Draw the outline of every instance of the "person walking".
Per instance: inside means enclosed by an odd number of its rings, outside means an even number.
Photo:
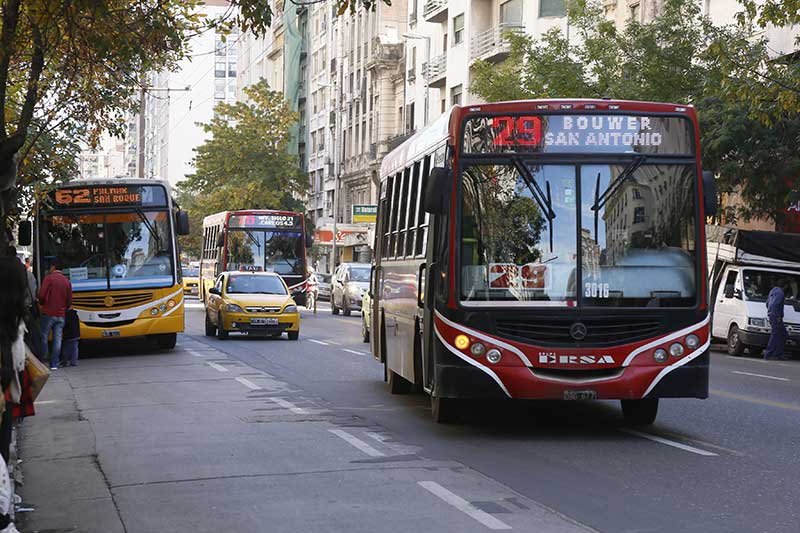
[[[61,349],[66,312],[72,306],[72,289],[70,281],[61,273],[61,261],[56,257],[51,263],[47,275],[44,279],[38,297],[41,308],[41,327],[42,349],[43,355],[47,355],[48,338],[51,331],[53,335],[53,341],[50,353],[50,364],[51,370],[57,370],[61,353]]]
[[[787,333],[783,320],[784,314],[785,294],[782,288],[778,287],[773,287],[770,291],[767,300],[767,308],[771,331],[767,347],[764,353],[764,359],[786,359],[784,352]]]

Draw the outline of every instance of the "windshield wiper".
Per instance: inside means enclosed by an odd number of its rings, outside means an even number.
[[[139,208],[134,209],[144,224],[147,228],[149,232],[152,237],[156,242],[157,246],[157,253],[159,254],[162,252],[166,251],[163,247],[163,243],[160,236],[157,232],[151,221],[147,218],[146,214]]]
[[[544,212],[549,224],[549,236],[550,252],[553,253],[553,221],[556,217],[556,214],[552,208],[552,200],[549,179],[546,183],[546,196],[541,188],[536,182],[534,177],[528,168],[517,158],[513,158],[514,164],[540,208]]]
[[[599,212],[605,205],[612,195],[621,187],[623,183],[632,178],[633,174],[646,160],[646,155],[640,153],[632,160],[608,186],[604,192],[600,194],[600,187],[601,173],[597,173],[594,204],[590,208],[594,213],[594,219],[595,241],[597,243],[598,239]]]

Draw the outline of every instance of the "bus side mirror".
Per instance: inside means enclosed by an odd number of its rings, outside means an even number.
[[[186,236],[190,234],[190,228],[189,217],[188,212],[181,210],[177,211],[177,226],[176,230],[178,235]]]
[[[17,244],[21,246],[30,246],[32,243],[32,222],[27,220],[23,220],[18,223],[18,229]]]
[[[307,233],[305,237],[305,244],[306,248],[310,248],[313,246],[314,240],[313,234],[309,233]]]
[[[718,208],[716,183],[713,172],[709,171],[702,171],[704,201],[704,211],[706,217],[712,217],[716,215]]]
[[[448,197],[447,192],[449,188],[449,173],[445,168],[439,167],[434,167],[431,171],[427,183],[425,192],[424,205],[425,211],[431,214],[442,214],[446,212],[447,199]]]

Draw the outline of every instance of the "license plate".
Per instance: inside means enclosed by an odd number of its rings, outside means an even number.
[[[102,337],[119,337],[120,335],[120,330],[103,330],[102,333]]]
[[[563,392],[563,396],[564,400],[593,400],[597,398],[597,394],[596,391],[590,390],[568,390]]]
[[[195,295],[198,294],[198,287],[192,287],[191,290],[191,294]]]
[[[252,325],[278,325],[278,318],[251,318],[250,323]]]

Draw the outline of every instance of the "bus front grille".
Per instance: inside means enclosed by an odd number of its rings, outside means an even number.
[[[138,305],[151,301],[154,296],[152,292],[116,293],[88,295],[75,294],[73,297],[73,304],[77,307],[83,309],[99,309],[122,308],[132,307]]]
[[[620,317],[606,318],[602,317],[560,318],[530,317],[532,318],[496,318],[496,330],[498,334],[523,340],[550,344],[609,345],[623,344],[648,338],[657,335],[661,329],[661,323],[655,320],[632,317]],[[586,337],[578,341],[571,336],[570,329],[577,322],[582,322],[586,327]]]

